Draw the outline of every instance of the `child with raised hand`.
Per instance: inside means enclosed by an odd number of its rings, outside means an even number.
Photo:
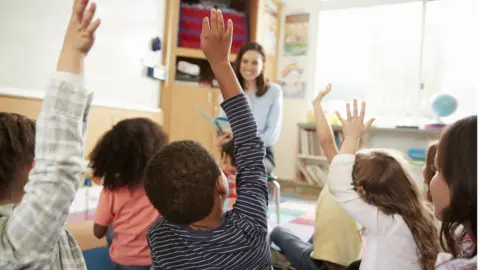
[[[228,269],[232,270],[259,269],[271,269],[271,256],[267,236],[267,178],[263,161],[265,149],[257,130],[256,123],[247,99],[240,86],[229,61],[229,56],[232,39],[233,25],[229,19],[226,31],[221,11],[211,10],[211,19],[205,18],[202,25],[201,46],[219,83],[224,100],[222,107],[226,113],[231,125],[235,147],[235,159],[237,167],[237,200],[232,210],[224,213],[223,207],[228,191],[228,183],[213,157],[199,143],[191,141],[179,141],[171,143],[154,156],[148,164],[145,173],[144,185],[149,199],[163,217],[153,224],[147,234],[152,256],[152,262],[155,269]]]
[[[327,186],[325,186],[319,195],[316,206],[315,231],[313,235],[313,243],[309,243],[302,240],[289,230],[278,225],[271,233],[271,239],[276,245],[280,247],[283,253],[292,264],[298,269],[310,270],[323,269],[345,269],[350,263],[358,258],[361,247],[361,240],[356,222],[336,203]],[[318,139],[328,161],[330,163],[338,153],[338,149],[334,140],[332,129],[322,108],[322,101],[330,92],[332,88],[330,83],[326,88],[317,95],[313,102]]]
[[[101,138],[90,155],[90,167],[92,168],[94,177],[102,178],[104,187],[101,193],[95,216],[94,233],[97,238],[102,238],[107,235],[108,226],[112,223],[113,237],[110,249],[110,257],[115,265],[115,269],[128,269],[149,270],[151,266],[151,259],[146,237],[147,228],[160,216],[158,212],[149,201],[144,189],[142,179],[144,170],[149,159],[167,143],[167,137],[160,126],[151,120],[144,118],[134,118],[120,121]]]
[[[93,2],[87,9],[88,1],[75,0],[69,25],[67,29],[56,72],[51,81],[45,95],[41,112],[38,117],[35,129],[32,121],[16,114],[1,114],[0,120],[0,269],[63,269],[67,270],[86,269],[82,253],[75,240],[64,228],[69,210],[79,186],[81,175],[84,169],[84,150],[88,116],[92,97],[83,86],[83,63],[94,42],[94,34],[100,23],[99,19],[92,22],[96,7]]]
[[[358,111],[357,101],[354,101],[353,114],[348,103],[346,120],[337,112],[339,118],[341,122],[345,139],[341,147],[340,152],[333,160],[330,166],[327,182],[331,192],[340,206],[366,229],[367,241],[360,269],[370,270],[381,269],[420,269],[425,270],[434,269],[436,257],[439,251],[438,236],[433,215],[423,202],[424,198],[403,165],[402,161],[383,151],[371,150],[357,153],[358,144],[362,135],[372,123],[372,118],[365,124],[365,102]]]
[[[441,232],[441,246],[447,253],[440,253],[437,259],[436,269],[448,270],[456,270],[477,269],[477,170],[477,116],[471,116],[462,119],[447,127],[441,136],[435,159],[435,166],[437,171],[430,184],[430,191],[435,209],[436,216],[442,221]],[[470,241],[465,240],[470,237]]]

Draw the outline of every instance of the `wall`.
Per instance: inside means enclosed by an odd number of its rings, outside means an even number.
[[[297,123],[301,122],[305,122],[309,106],[309,102],[305,99],[289,99],[285,98],[284,102],[283,123],[280,137],[275,147],[276,163],[275,173],[280,179],[295,180],[296,164],[297,142],[298,131],[297,128]],[[308,62],[305,72],[305,78],[310,78],[306,85],[307,93],[313,93],[316,88],[314,79],[316,52],[316,44],[317,42],[316,27],[320,8],[319,1],[305,0],[296,0],[294,1],[288,1],[284,4],[281,22],[282,25],[280,35],[280,46],[278,64],[278,77],[279,79],[281,70],[286,64],[286,59],[283,55],[283,49],[284,27],[285,15],[296,13],[301,13],[310,12],[309,39],[309,49],[307,53]]]
[[[95,103],[100,104],[149,110],[158,109],[159,102],[160,82],[143,76],[142,58],[159,64],[161,60],[161,53],[153,54],[149,52],[149,39],[158,36],[163,39],[165,0],[145,0],[140,3],[132,1],[97,0],[97,12],[102,22],[97,34],[95,46],[87,58],[85,75],[87,87],[95,92]],[[0,9],[0,82],[0,93],[22,95],[32,97],[41,97],[49,76],[55,69],[57,59],[63,40],[63,36],[71,11],[72,0],[44,0],[40,1],[30,0],[3,0]]]
[[[159,111],[142,111],[127,109],[114,108],[96,105],[94,105],[89,116],[88,129],[88,134],[87,134],[85,154],[88,155],[91,151],[99,138],[116,123],[124,119],[130,118],[141,117],[148,118],[160,124],[163,124],[163,114]],[[7,96],[0,95],[0,107],[2,112],[12,112],[24,115],[32,119],[36,119],[41,109],[42,99]]]

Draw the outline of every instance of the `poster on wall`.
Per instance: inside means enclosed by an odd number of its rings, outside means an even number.
[[[277,40],[276,36],[277,30],[277,5],[271,0],[266,2],[264,15],[263,18],[264,22],[263,39],[262,44],[264,47],[267,54],[272,56],[276,55],[276,50]]]
[[[283,93],[284,98],[303,99],[307,98],[306,97],[306,79],[304,73],[305,69],[297,63],[290,63],[285,66],[281,71],[280,76],[280,86],[282,87]]]
[[[284,46],[284,56],[303,56],[307,54],[308,48],[308,35],[309,21],[310,13],[305,13],[303,14],[293,14],[285,16],[285,23]]]

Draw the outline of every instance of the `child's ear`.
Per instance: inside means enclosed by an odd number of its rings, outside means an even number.
[[[216,186],[216,188],[217,192],[222,195],[227,195],[229,190],[228,181],[226,177],[222,171],[220,175],[217,179]]]

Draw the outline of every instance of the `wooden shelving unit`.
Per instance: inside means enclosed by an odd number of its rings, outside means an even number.
[[[299,154],[298,153],[297,158],[301,159],[312,160],[323,162],[327,162],[328,164],[327,158],[325,156],[315,155]]]
[[[183,57],[199,59],[206,59],[205,55],[204,55],[203,51],[197,49],[181,48],[176,48],[176,55],[179,57]],[[234,62],[237,56],[237,54],[230,54],[230,61],[233,62]]]
[[[319,148],[318,139],[316,132],[316,127],[314,123],[298,123],[298,139],[297,162],[297,177],[294,182],[297,183],[301,182],[312,187],[322,186],[318,182],[313,180],[312,173],[307,170],[307,166],[315,165],[321,168],[326,176],[328,172],[328,161]],[[430,129],[398,128],[391,128],[371,127],[363,137],[360,143],[360,148],[369,147],[379,147],[373,146],[369,142],[376,136],[388,136],[392,138],[404,139],[409,138],[415,141],[423,141],[422,146],[426,147],[429,141],[436,139],[440,136],[442,130]],[[340,146],[343,140],[342,128],[339,126],[332,126],[337,145]],[[416,170],[421,172],[422,161],[411,161],[411,163]],[[398,140],[382,147],[393,148],[404,152],[405,150],[397,149]],[[417,173],[417,178],[422,178],[421,174]]]
[[[178,39],[180,15],[180,9],[183,2],[194,3],[194,0],[167,0],[166,4],[165,33],[164,37],[163,64],[168,70],[168,76],[161,86],[160,103],[164,117],[164,127],[169,134],[170,140],[194,140],[199,142],[218,158],[219,153],[215,143],[216,133],[209,122],[196,110],[195,106],[200,107],[213,118],[218,116],[220,112],[220,106],[221,94],[218,88],[179,82],[175,80],[177,60],[190,61],[199,65],[201,69],[210,68],[203,52],[199,49],[194,49],[178,47]],[[264,7],[268,0],[236,0],[231,2],[236,8],[244,6],[248,21],[248,40],[262,42],[263,35],[262,28]],[[276,74],[276,62],[277,55],[267,55],[266,74]],[[275,0],[275,5],[278,5],[278,19],[281,15],[281,4]],[[232,63],[236,60],[237,54],[231,54],[229,58]],[[274,82],[276,77],[268,77]]]
[[[388,128],[376,127],[373,127],[369,128],[368,133],[372,134],[379,133],[386,133],[405,134],[418,135],[437,136],[440,134],[440,130],[432,129],[426,129],[404,128]],[[300,128],[313,131],[317,129],[316,128],[315,124],[311,123],[299,123],[296,125]],[[335,131],[342,131],[342,127],[340,126],[332,126],[332,130]]]

